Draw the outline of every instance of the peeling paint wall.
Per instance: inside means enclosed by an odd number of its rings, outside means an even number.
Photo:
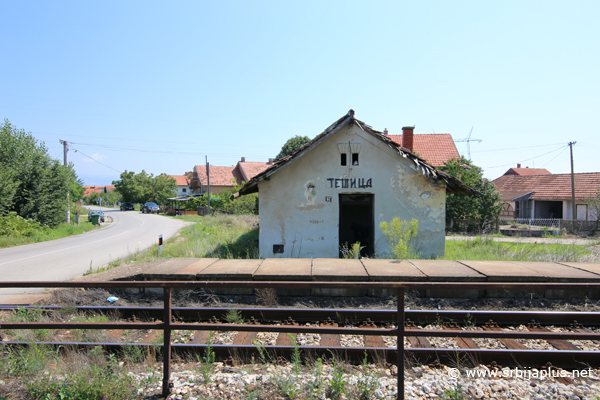
[[[385,257],[391,253],[386,237],[382,235],[378,225],[383,221],[390,222],[395,215],[402,220],[419,219],[418,249],[425,258],[443,255],[445,247],[445,186],[427,178],[414,169],[415,165],[412,160],[404,158],[386,144],[355,126],[341,128],[310,151],[279,170],[268,180],[259,182],[259,199],[260,225],[259,246],[261,257],[330,257],[337,258],[339,253],[339,194],[368,193],[374,195],[374,242],[376,257]],[[283,253],[273,255],[273,248],[275,244],[284,245]],[[340,151],[349,151],[345,166],[341,165]],[[358,151],[358,165],[353,165],[352,151]]]

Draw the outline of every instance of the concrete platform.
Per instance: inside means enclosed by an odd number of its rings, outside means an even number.
[[[316,281],[379,282],[505,282],[509,283],[522,282],[572,282],[595,283],[600,282],[600,264],[584,263],[485,261],[413,260],[397,260],[375,259],[352,260],[319,258],[315,259],[287,259],[245,260],[180,258],[167,260],[153,265],[143,273],[143,280],[184,280],[273,281]],[[429,289],[417,295],[432,297],[509,297],[531,295],[531,291],[519,293],[498,292],[481,290],[441,291],[437,289]],[[345,296],[392,296],[396,294],[383,291],[368,293],[358,289],[331,290],[315,290],[280,293],[284,295]],[[224,289],[223,294],[253,294],[253,289]],[[537,294],[548,297],[564,297],[566,293],[545,291]],[[590,298],[600,298],[600,293],[584,293]]]

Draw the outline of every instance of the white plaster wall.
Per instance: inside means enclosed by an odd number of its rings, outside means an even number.
[[[393,149],[356,126],[342,128],[304,155],[276,172],[269,181],[260,181],[259,186],[259,201],[260,223],[259,246],[261,257],[300,257],[304,258],[329,257],[337,258],[339,242],[339,194],[358,193],[372,193],[374,198],[375,252],[377,257],[387,257],[390,253],[388,241],[379,228],[380,221],[390,222],[396,215],[402,220],[419,219],[418,249],[424,257],[442,256],[445,248],[445,185],[426,178],[414,169],[414,162],[401,156]],[[338,143],[361,143],[358,166],[341,166]],[[332,188],[328,178],[343,178],[372,179],[372,188]],[[284,244],[284,254],[273,254],[273,244]],[[327,196],[331,196],[332,202],[325,202]],[[352,163],[348,154],[348,164]]]

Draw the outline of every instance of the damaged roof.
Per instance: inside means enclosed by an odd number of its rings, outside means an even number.
[[[267,180],[280,169],[286,167],[295,160],[311,150],[335,132],[345,126],[356,124],[361,130],[374,136],[396,151],[403,157],[413,161],[415,170],[427,177],[434,180],[443,181],[446,185],[448,193],[474,195],[478,192],[467,186],[458,179],[438,170],[416,155],[384,135],[380,132],[375,130],[370,126],[354,117],[354,109],[350,111],[331,125],[323,132],[291,154],[280,159],[267,169],[254,177],[245,184],[234,196],[238,196],[258,192],[258,183],[263,180]]]

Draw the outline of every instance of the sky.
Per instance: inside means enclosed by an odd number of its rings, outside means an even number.
[[[483,169],[485,178],[495,179],[511,167],[545,168],[554,173],[570,173],[569,142],[577,142],[573,147],[575,172],[600,172],[600,30],[598,1],[348,1],[95,1],[5,1],[0,1],[0,43],[5,55],[0,65],[0,116],[44,142],[51,156],[63,161],[62,140],[69,142],[68,160],[86,185],[109,185],[124,171],[179,175],[208,160],[212,165],[233,166],[243,157],[248,161],[265,161],[276,156],[287,139],[297,135],[313,138],[353,108],[356,117],[380,131],[387,127],[390,134],[401,134],[403,126],[415,126],[415,134],[450,133],[455,140],[477,139],[481,141],[456,142],[458,151]]]

